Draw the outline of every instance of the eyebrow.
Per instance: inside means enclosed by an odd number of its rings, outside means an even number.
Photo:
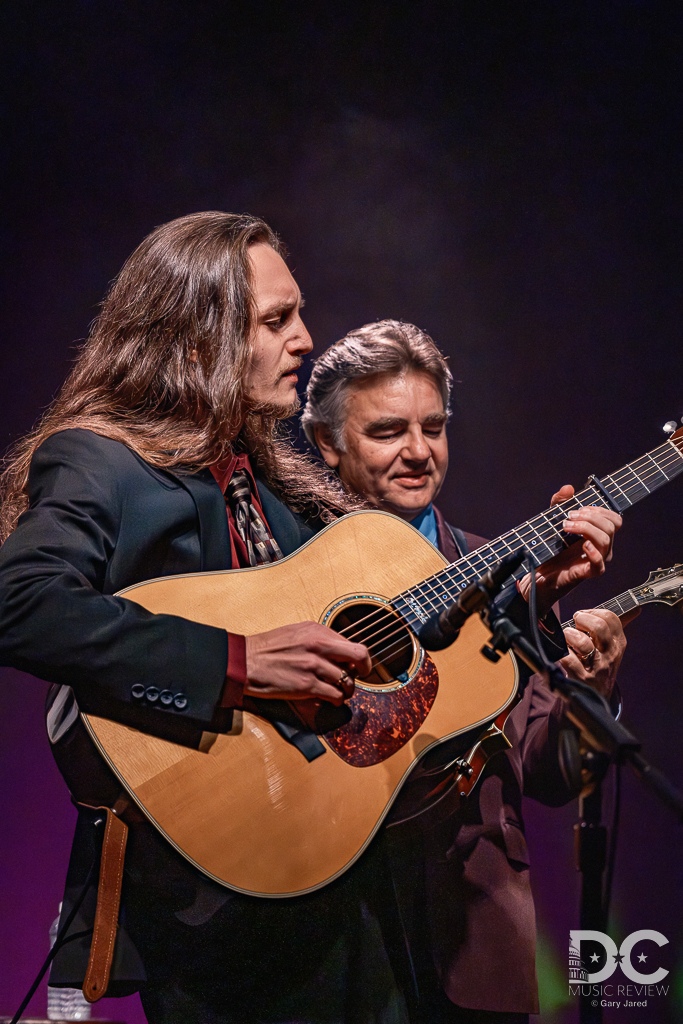
[[[296,308],[301,309],[305,306],[305,300],[302,294],[298,299],[280,301],[259,314],[259,320],[266,320],[272,317],[282,314],[282,312]]]
[[[406,425],[409,421],[400,417],[384,417],[371,422],[366,425],[366,430],[371,431],[389,429]],[[447,419],[446,413],[436,414],[427,417],[421,421],[422,425],[443,425]]]

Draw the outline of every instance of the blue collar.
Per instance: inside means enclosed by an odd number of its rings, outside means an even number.
[[[438,538],[436,517],[433,505],[430,503],[416,518],[412,520],[411,525],[436,547],[438,548]]]

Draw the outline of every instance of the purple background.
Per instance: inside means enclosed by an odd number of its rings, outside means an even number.
[[[211,208],[259,213],[281,232],[307,299],[306,319],[319,351],[351,328],[384,316],[402,317],[426,328],[449,355],[458,386],[451,430],[452,467],[440,504],[452,522],[493,537],[545,508],[558,485],[611,471],[662,442],[663,421],[683,416],[681,333],[681,13],[677,5],[636,0],[499,4],[420,2],[408,5],[268,5],[196,0],[70,0],[44,5],[5,0],[0,15],[5,216],[0,241],[4,256],[0,447],[20,437],[54,395],[106,287],[130,251],[153,226],[184,213]],[[12,1014],[46,953],[48,928],[59,902],[75,814],[46,747],[41,708],[46,684],[2,669],[1,707],[3,790],[0,1014]],[[614,895],[614,930],[618,942],[636,928],[657,928],[671,940],[660,955],[677,993],[642,1010],[606,1011],[605,1021],[680,1020],[683,997],[682,830],[627,770]],[[681,614],[653,605],[628,629],[630,644],[621,674],[626,723],[642,738],[647,753],[681,788]],[[528,822],[541,935],[543,1024],[578,1019],[566,985],[568,930],[577,926],[577,881],[571,851],[575,806],[557,811],[529,807]],[[567,613],[643,582],[650,570],[682,560],[680,479],[630,512],[606,578],[582,587]],[[133,1024],[144,1021],[137,998],[100,1003],[96,1013]],[[30,1007],[44,1012],[44,985]]]

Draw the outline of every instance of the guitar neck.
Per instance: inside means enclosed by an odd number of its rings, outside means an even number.
[[[621,513],[683,472],[683,429],[657,448],[612,474],[599,479],[593,477],[585,488],[566,501],[554,506],[447,567],[440,572],[397,596],[391,603],[416,633],[426,621],[451,605],[462,591],[508,554],[525,546],[536,568],[581,538],[564,532],[562,525],[569,511],[590,505],[613,509]],[[527,570],[520,568],[509,580],[521,579]]]
[[[609,610],[620,616],[638,607],[650,603],[660,603],[674,606],[683,602],[683,567],[680,563],[663,570],[659,569],[651,573],[647,580],[643,584],[628,590],[617,596],[596,607]],[[575,627],[575,621],[573,617],[563,624],[562,628]]]
[[[637,590],[631,591],[629,590],[607,601],[596,606],[596,609],[605,609],[613,612],[620,617],[633,609],[656,599],[656,598],[645,596],[639,596]],[[563,630],[569,627],[576,628],[574,617],[561,624]]]

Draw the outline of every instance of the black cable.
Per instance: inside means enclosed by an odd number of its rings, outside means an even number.
[[[9,1024],[18,1024],[21,1016],[37,989],[54,958],[65,943],[88,934],[92,929],[77,933],[67,938],[66,935],[81,906],[89,887],[99,859],[98,853],[96,853],[88,873],[85,883],[74,904],[64,924],[60,930],[48,955],[22,1003]],[[105,823],[103,819],[94,823],[97,828]]]
[[[530,575],[531,584],[529,598],[529,611],[530,625],[533,639],[540,659],[545,669],[548,671],[553,667],[547,656],[543,647],[538,626],[537,603],[536,578],[536,573],[534,564],[530,555],[526,560]]]
[[[535,568],[530,557],[527,561],[529,569],[531,584],[529,599],[529,614],[532,636],[540,659],[546,671],[550,673],[557,667],[550,661],[543,647],[538,624]],[[595,699],[597,691],[588,684],[571,677],[572,686]],[[550,676],[550,682],[552,687],[552,676]]]

